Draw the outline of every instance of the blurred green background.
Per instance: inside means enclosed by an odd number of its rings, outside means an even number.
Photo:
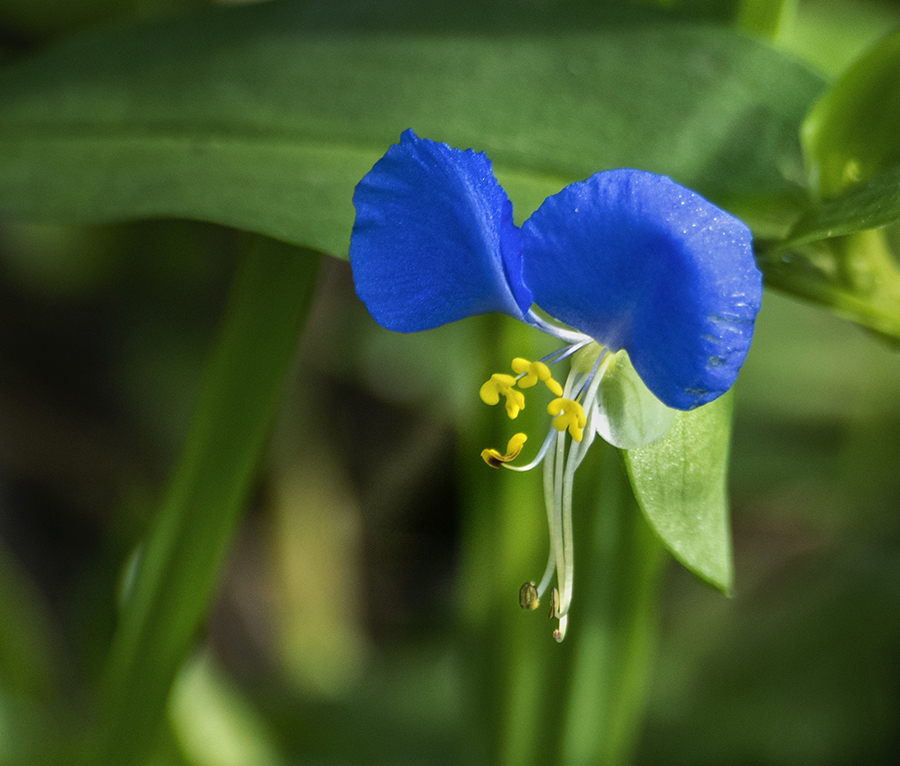
[[[324,258],[308,322],[292,364],[273,432],[212,608],[169,698],[167,722],[153,764],[451,764],[467,761],[467,673],[458,635],[462,534],[460,464],[478,457],[458,450],[462,415],[473,411],[483,363],[469,349],[484,340],[487,322],[475,319],[418,336],[395,336],[376,326],[356,299],[347,262]],[[666,568],[658,655],[652,668],[647,719],[637,741],[637,764],[894,764],[900,760],[900,359],[887,343],[824,311],[769,290],[737,392],[731,475],[736,584],[733,600],[707,589],[674,563]],[[4,215],[0,219],[0,765],[59,762],[87,724],[132,562],[180,453],[246,234],[209,223],[165,220],[87,225],[35,223]],[[871,45],[900,24],[900,3],[810,0],[790,5],[772,43],[830,80]],[[96,25],[169,17],[206,4],[197,0],[4,0],[0,5],[0,61],[20,61]],[[734,3],[639,3],[640,10],[724,25],[738,23]],[[337,18],[350,26],[360,3],[342,3]],[[513,588],[508,605],[513,618],[542,640],[517,610]],[[531,3],[559,14],[575,4]]]

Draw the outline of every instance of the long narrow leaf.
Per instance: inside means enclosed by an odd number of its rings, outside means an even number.
[[[309,306],[319,257],[279,243],[260,240],[244,260],[234,283],[222,332],[211,359],[184,451],[156,520],[156,525],[142,549],[133,588],[124,605],[105,672],[100,727],[96,741],[89,743],[88,764],[133,764],[151,748],[171,684],[192,643],[213,592],[269,430],[284,378]]]
[[[484,151],[492,158],[522,217],[549,193],[604,168],[630,166],[667,174],[725,205],[751,205],[777,218],[803,176],[797,126],[824,83],[803,67],[770,48],[726,30],[707,27],[624,26],[597,30],[483,35],[479,30],[441,34],[316,29],[304,14],[304,3],[274,2],[239,8],[220,8],[175,20],[104,31],[72,41],[0,71],[0,211],[28,217],[85,221],[162,216],[198,218],[248,229],[335,254],[346,254],[353,217],[352,187],[406,127],[421,135]]]

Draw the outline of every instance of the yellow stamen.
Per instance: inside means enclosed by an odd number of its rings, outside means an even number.
[[[488,465],[495,468],[500,468],[502,464],[511,462],[518,456],[527,437],[525,433],[517,433],[509,440],[506,454],[502,454],[495,449],[489,448],[482,451],[481,456]]]
[[[495,405],[499,402],[500,396],[504,396],[506,400],[506,410],[509,417],[515,420],[520,410],[525,407],[524,395],[514,388],[516,381],[513,376],[505,374],[493,374],[489,380],[483,384],[480,390],[480,397],[487,405]]]
[[[586,417],[583,407],[578,402],[560,397],[553,400],[548,406],[547,410],[549,415],[554,416],[553,427],[558,431],[568,430],[573,440],[581,443],[583,436],[583,429],[586,424]]]
[[[531,362],[523,358],[515,358],[512,362],[512,369],[519,375],[525,373],[524,377],[520,378],[518,382],[519,387],[524,389],[534,386],[539,380],[545,383],[548,388],[554,395],[558,397],[562,396],[563,390],[560,384],[552,378],[551,370],[544,362]]]

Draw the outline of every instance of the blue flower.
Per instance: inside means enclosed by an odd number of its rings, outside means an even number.
[[[520,468],[512,466],[527,436],[516,433],[504,454],[486,449],[482,455],[489,465],[527,471],[543,461],[552,545],[547,570],[539,586],[527,582],[520,594],[522,606],[533,609],[556,573],[559,588],[552,589],[552,616],[560,619],[557,638],[563,638],[572,591],[571,501],[574,472],[597,433],[619,448],[635,448],[664,435],[677,410],[689,410],[714,400],[732,386],[749,349],[762,292],[761,276],[753,259],[750,232],[742,222],[668,178],[630,168],[601,172],[548,198],[520,229],[513,224],[511,204],[484,154],[422,139],[408,129],[358,185],[353,198],[357,213],[349,251],[357,292],[376,321],[390,330],[416,332],[482,313],[504,313],[558,338],[565,346],[542,360],[513,359],[512,374],[496,373],[480,390],[482,400],[493,405],[503,399],[510,419],[525,405],[523,390],[543,382],[554,396],[547,409],[554,422],[534,461]],[[572,362],[564,387],[553,378],[550,367],[567,358]]]

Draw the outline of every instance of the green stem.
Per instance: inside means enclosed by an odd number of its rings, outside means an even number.
[[[320,256],[275,241],[257,238],[242,260],[231,291],[221,332],[211,357],[184,450],[158,514],[155,526],[140,551],[133,584],[125,601],[106,666],[101,689],[99,726],[88,746],[87,763],[126,765],[144,762],[153,750],[171,684],[194,640],[213,593],[259,461],[280,396],[283,380],[290,364],[310,304]]]

